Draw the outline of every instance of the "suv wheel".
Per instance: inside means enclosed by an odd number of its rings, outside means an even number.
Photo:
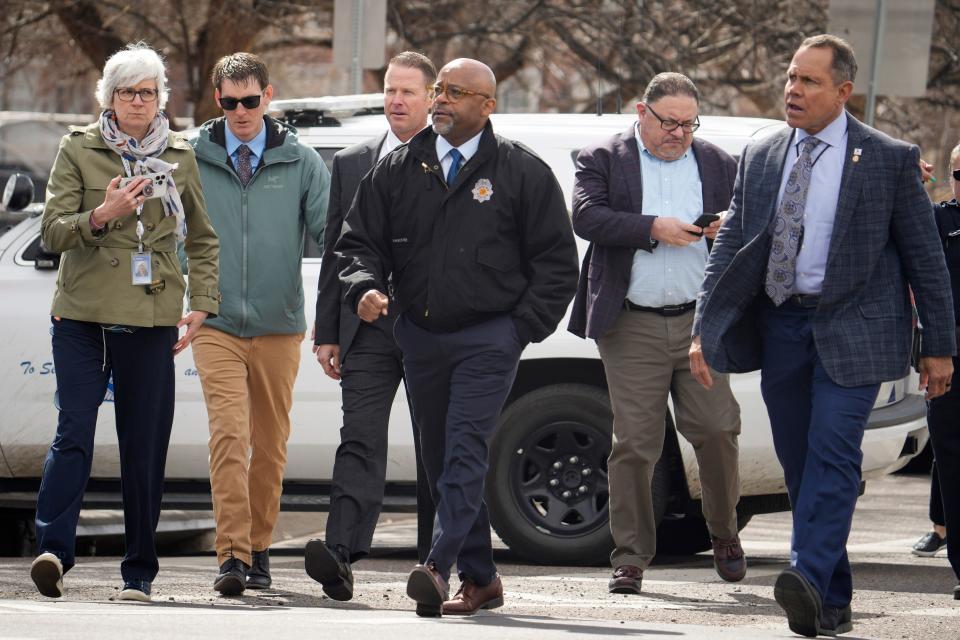
[[[607,564],[613,543],[609,528],[607,463],[612,441],[612,415],[607,390],[583,384],[557,384],[530,392],[511,404],[503,413],[491,446],[490,467],[486,482],[486,497],[492,525],[500,537],[514,552],[530,561],[543,564],[580,565]],[[655,469],[654,486],[655,511],[658,522],[665,511],[670,492],[668,467],[662,458]]]

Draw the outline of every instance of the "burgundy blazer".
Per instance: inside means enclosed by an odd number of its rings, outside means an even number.
[[[590,242],[582,264],[577,294],[574,300],[568,330],[581,337],[598,338],[613,325],[624,306],[635,250],[653,251],[650,233],[655,216],[643,214],[641,210],[643,200],[640,158],[633,125],[626,131],[612,137],[602,144],[585,148],[578,153],[573,194],[573,227],[576,234]],[[692,146],[702,181],[703,213],[714,213],[726,210],[731,202],[737,167],[736,161],[719,147],[695,137]]]

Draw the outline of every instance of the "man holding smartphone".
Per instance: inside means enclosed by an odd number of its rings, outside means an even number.
[[[737,166],[733,158],[712,144],[697,139],[699,94],[692,80],[679,73],[662,73],[652,79],[637,107],[640,120],[628,130],[578,154],[573,207],[573,230],[591,243],[583,261],[579,286],[568,329],[577,335],[597,340],[608,382],[614,416],[612,452],[609,459],[610,521],[615,547],[610,557],[614,572],[608,586],[611,593],[640,593],[643,572],[656,554],[656,532],[667,498],[655,502],[652,487],[654,469],[663,451],[668,394],[673,396],[676,429],[694,446],[700,470],[704,516],[711,534],[716,571],[726,581],[740,581],[746,574],[746,562],[738,536],[736,506],[739,500],[738,437],[740,430],[739,408],[726,377],[715,376],[715,387],[707,391],[691,375],[688,358],[694,307],[711,243],[723,221],[715,213],[726,209],[731,199]]]

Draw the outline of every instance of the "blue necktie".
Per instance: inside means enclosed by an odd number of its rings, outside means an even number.
[[[448,185],[452,185],[460,169],[463,159],[463,155],[455,148],[448,153],[452,161],[446,177],[446,181]]]

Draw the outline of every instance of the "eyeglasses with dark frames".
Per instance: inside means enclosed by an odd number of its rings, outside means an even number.
[[[219,103],[224,110],[231,111],[235,110],[237,106],[242,104],[245,109],[255,109],[260,105],[262,93],[239,98],[231,97],[225,97],[221,96],[219,99]]]
[[[662,129],[669,132],[673,132],[678,128],[682,128],[683,132],[687,133],[691,133],[697,130],[700,126],[699,118],[698,116],[691,122],[681,122],[671,119],[665,119],[658,115],[648,103],[646,107],[659,121]]]
[[[437,83],[429,88],[430,99],[434,99],[438,97],[442,94],[446,94],[448,99],[452,102],[456,102],[468,96],[480,96],[489,100],[492,97],[481,92],[466,89],[455,85],[444,83]]]
[[[142,101],[146,103],[155,101],[158,97],[159,93],[157,89],[146,88],[137,90],[131,87],[122,87],[114,90],[114,92],[122,102],[132,102],[136,96],[140,97]]]

